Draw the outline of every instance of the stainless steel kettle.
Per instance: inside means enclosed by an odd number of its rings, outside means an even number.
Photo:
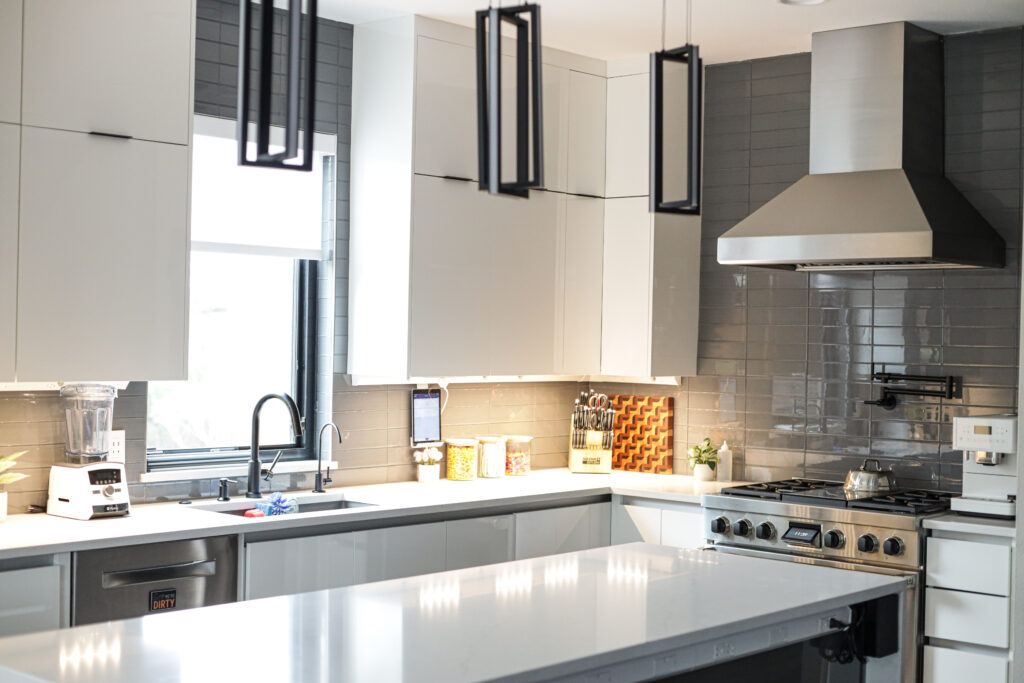
[[[888,491],[896,488],[895,476],[891,469],[882,470],[878,460],[869,458],[864,460],[862,467],[848,472],[844,487],[847,491]],[[869,469],[869,463],[873,463],[873,469]]]

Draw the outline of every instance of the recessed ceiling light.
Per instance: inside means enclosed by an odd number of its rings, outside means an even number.
[[[827,0],[777,0],[782,4],[797,6],[805,6],[818,5],[823,4]]]

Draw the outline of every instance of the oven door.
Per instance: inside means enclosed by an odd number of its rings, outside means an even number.
[[[840,569],[906,577],[908,588],[904,594],[900,630],[901,645],[900,652],[880,659],[868,659],[864,669],[863,683],[891,683],[895,681],[906,683],[915,683],[920,680],[921,674],[919,670],[921,635],[921,572],[911,570],[904,570],[852,563],[820,558],[758,550],[727,545],[710,545],[705,549],[739,555],[781,561],[788,561]]]

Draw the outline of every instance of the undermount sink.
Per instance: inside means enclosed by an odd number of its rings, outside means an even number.
[[[334,496],[326,497],[308,495],[304,496],[296,496],[298,508],[297,514],[348,509],[374,506],[374,504],[350,500]],[[192,509],[203,510],[238,516],[243,516],[249,510],[256,509],[256,502],[252,499],[242,498],[225,502],[196,505]]]

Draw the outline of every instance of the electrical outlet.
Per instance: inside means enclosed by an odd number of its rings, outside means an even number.
[[[108,462],[125,463],[126,435],[125,430],[113,430],[110,434],[110,445],[107,458]]]

